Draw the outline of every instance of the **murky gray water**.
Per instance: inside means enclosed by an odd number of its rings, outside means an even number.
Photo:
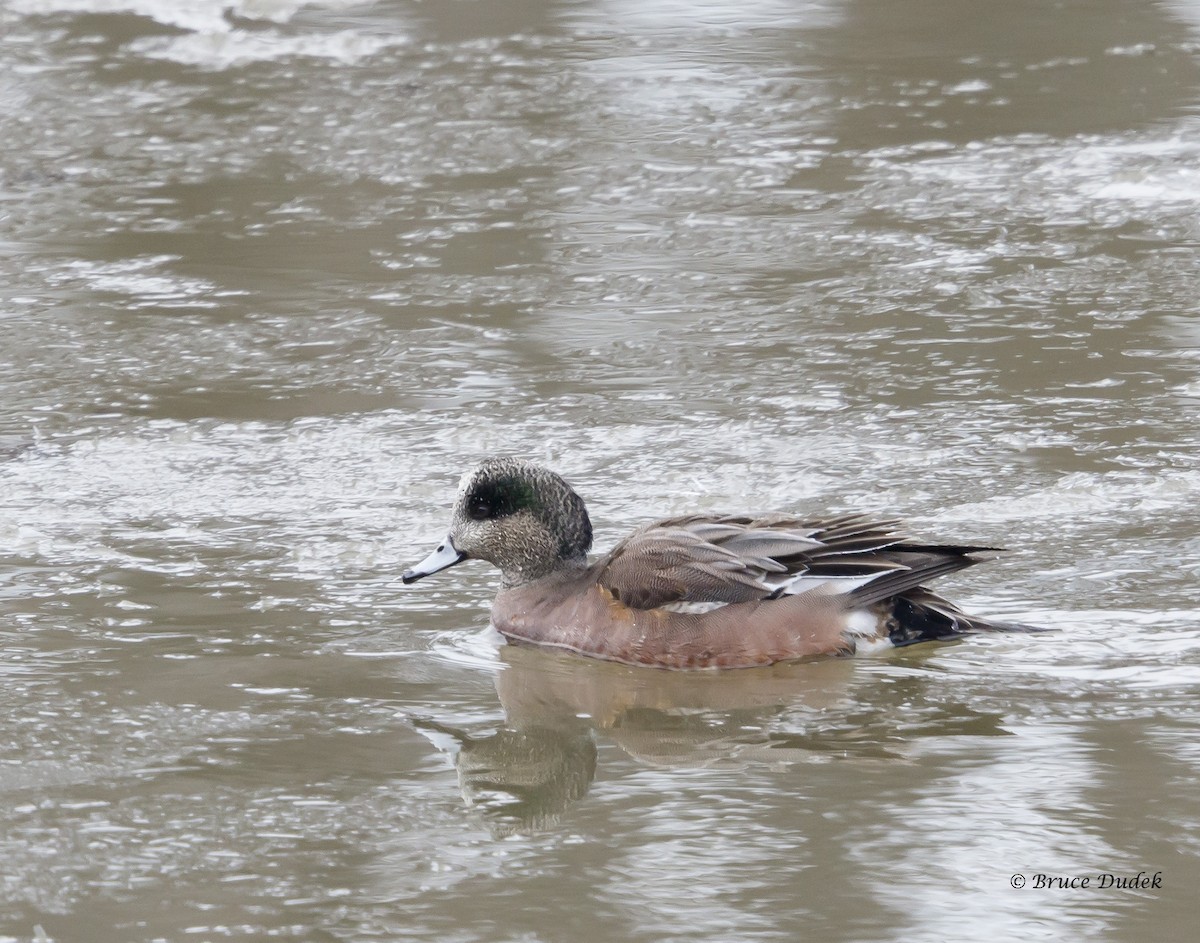
[[[1200,359],[1200,5],[1182,2],[596,2],[6,0],[0,17],[0,939],[74,941],[227,940],[646,941],[1181,940],[1193,938],[1200,835],[1199,443]],[[1011,547],[1004,559],[938,585],[971,609],[1057,628],[1047,636],[981,638],[884,657],[697,678],[503,648],[485,626],[495,573],[471,564],[406,590],[397,578],[442,532],[457,475],[496,450],[552,463],[589,499],[601,549],[647,518],[697,508],[895,512],[932,537]],[[1099,888],[1100,874],[1161,873],[1161,888]],[[1089,888],[1036,888],[1036,875],[1092,878]]]

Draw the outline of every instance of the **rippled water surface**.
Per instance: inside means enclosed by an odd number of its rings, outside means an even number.
[[[1200,214],[1200,6],[1183,0],[698,2],[9,0],[0,4],[0,909],[0,940],[623,941],[1192,940],[1200,876],[1200,513]],[[1009,554],[939,586],[972,609],[1057,630],[726,675],[673,675],[506,647],[486,627],[496,574],[474,563],[408,588],[397,577],[443,534],[457,476],[494,451],[536,458],[564,472],[589,502],[601,550],[647,518],[699,508],[898,514],[929,538],[1006,546]],[[1103,888],[1101,875],[1159,874],[1160,888]],[[1038,876],[1091,879],[1088,887],[1038,888]]]

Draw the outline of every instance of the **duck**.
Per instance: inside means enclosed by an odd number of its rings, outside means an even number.
[[[747,668],[822,657],[875,653],[908,645],[993,631],[1039,631],[1035,627],[969,615],[925,586],[933,579],[975,565],[999,548],[926,542],[906,536],[897,520],[854,514],[812,519],[781,514],[689,514],[656,520],[635,530],[606,554],[589,563],[593,529],[584,501],[562,476],[538,464],[511,456],[486,459],[460,479],[448,534],[425,559],[401,575],[407,585],[469,560],[483,560],[500,569],[500,587],[491,606],[491,624],[508,643],[551,648],[621,664],[676,670]]]

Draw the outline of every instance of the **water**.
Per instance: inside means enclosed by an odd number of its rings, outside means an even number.
[[[12,0],[0,6],[0,700],[0,940],[688,941],[1192,938],[1200,836],[1197,399],[1200,6],[1182,2],[629,3]],[[601,549],[649,518],[701,508],[902,514],[921,535],[1010,547],[1001,559],[940,584],[969,609],[1056,628],[1049,636],[981,638],[894,654],[715,676],[674,676],[505,647],[485,627],[495,574],[468,564],[406,589],[397,577],[443,534],[457,476],[492,451],[541,459],[566,474],[589,502]],[[1101,874],[1161,873],[1161,888],[1104,889]],[[1091,878],[1089,888],[1035,888],[1036,875]]]

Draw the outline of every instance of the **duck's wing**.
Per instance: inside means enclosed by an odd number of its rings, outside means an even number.
[[[640,610],[677,605],[739,603],[817,591],[844,596],[846,607],[865,606],[910,590],[932,578],[979,562],[968,554],[990,548],[918,544],[896,530],[897,522],[856,515],[822,520],[805,520],[783,516],[690,516],[657,521],[632,534],[599,563],[598,583],[624,604]]]

